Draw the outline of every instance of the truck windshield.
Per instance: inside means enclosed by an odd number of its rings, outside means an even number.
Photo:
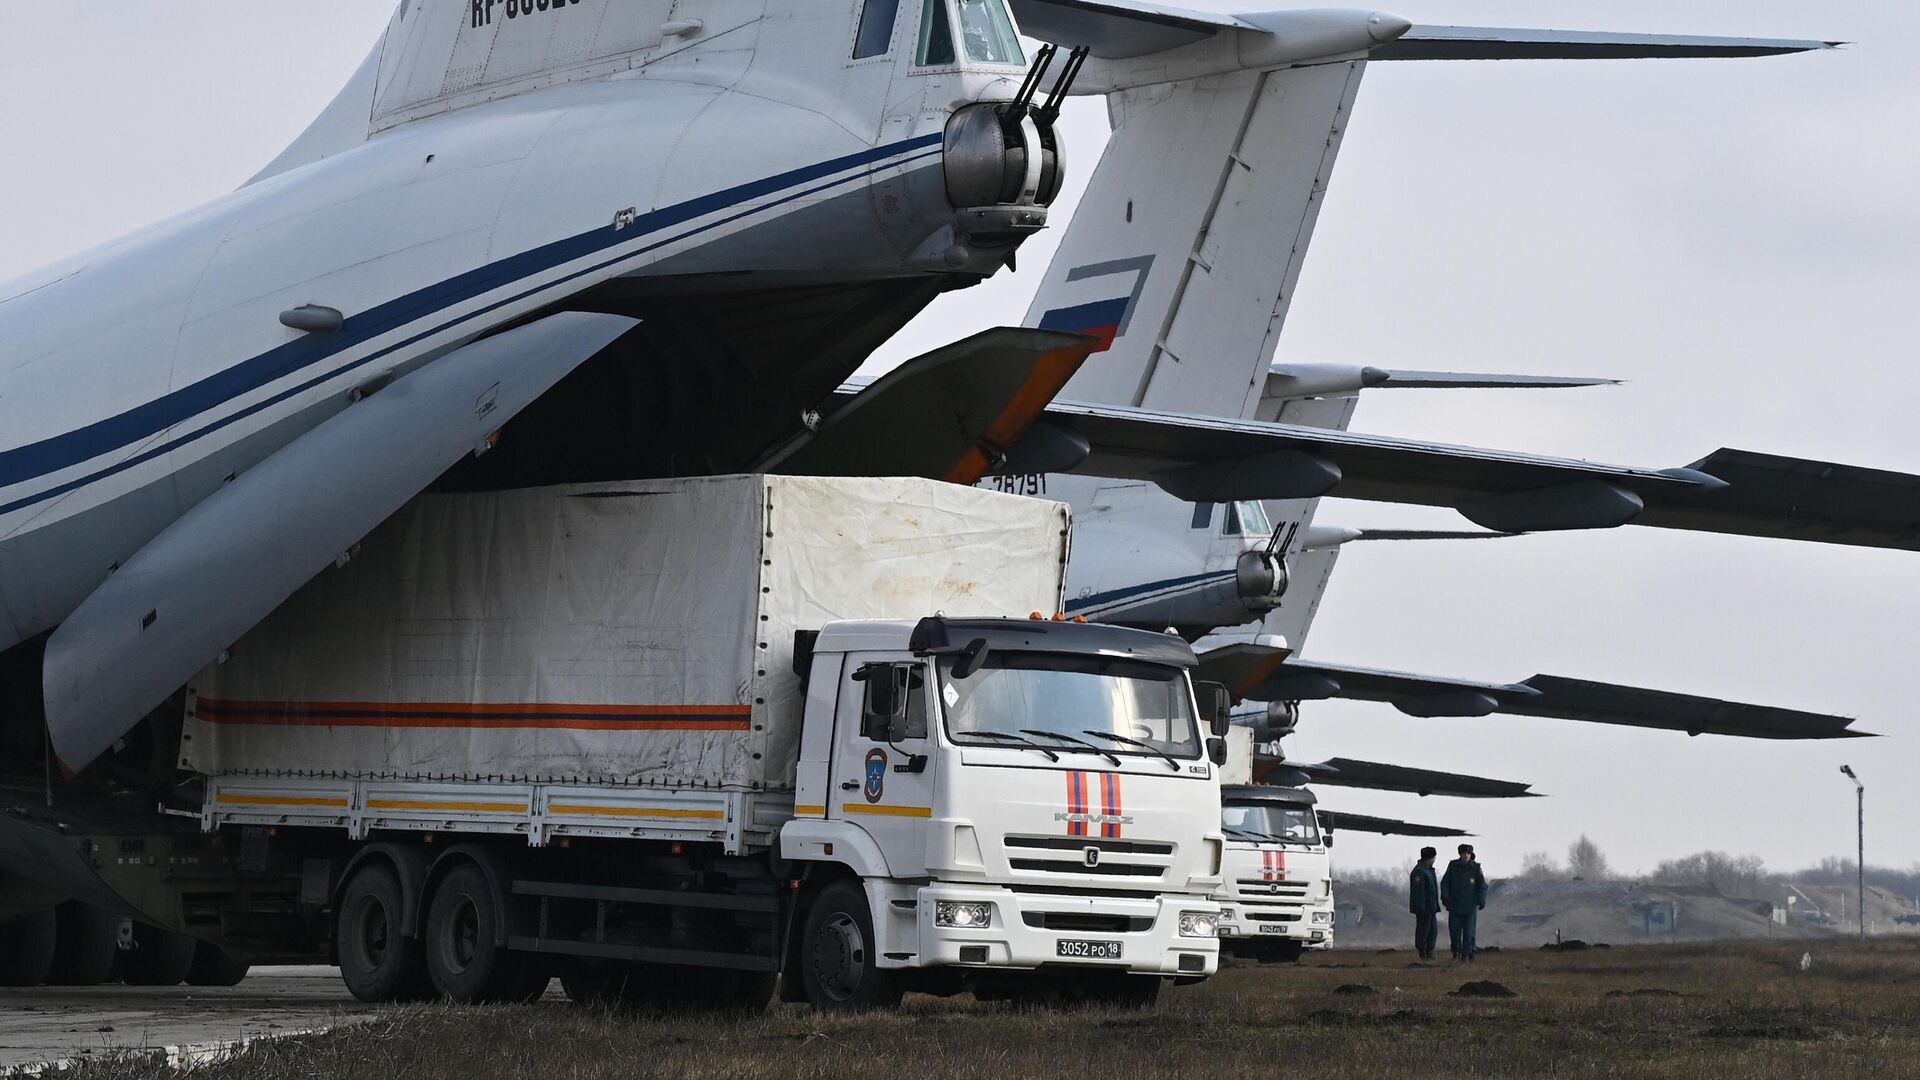
[[[1113,742],[1101,741],[1100,752],[1192,758],[1200,755],[1201,743],[1187,682],[1177,668],[1114,658],[996,652],[989,654],[982,668],[964,680],[951,677],[951,660],[940,660],[940,690],[948,736],[960,744],[1006,745],[1005,735],[1028,741],[1034,732],[1057,732],[1069,742],[1048,742],[1050,750],[1068,752],[1071,742],[1087,742],[1090,733],[1117,736]]]
[[[1260,803],[1222,806],[1222,829],[1231,839],[1268,842],[1279,842],[1318,845],[1319,837],[1315,811],[1311,806]]]

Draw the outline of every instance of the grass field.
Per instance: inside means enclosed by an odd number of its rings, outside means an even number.
[[[404,1007],[333,1033],[262,1044],[230,1060],[193,1069],[195,1080],[272,1080],[333,1077],[479,1078],[713,1077],[1097,1077],[1107,1080],[1259,1075],[1276,1078],[1434,1075],[1680,1077],[1920,1076],[1920,941],[1615,948],[1573,953],[1502,951],[1468,965],[1413,963],[1410,951],[1322,953],[1299,967],[1232,967],[1204,986],[1170,991],[1147,1013],[1021,1011],[956,999],[911,998],[899,1013],[827,1018],[788,1004],[750,1019],[612,1017],[558,1003],[485,1009]],[[84,1080],[171,1075],[133,1057],[68,1073]],[[1450,995],[1468,980],[1494,980],[1518,996],[1491,998]]]

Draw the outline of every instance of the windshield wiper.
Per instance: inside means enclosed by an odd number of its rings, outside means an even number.
[[[1114,733],[1098,731],[1091,729],[1083,729],[1084,734],[1108,739],[1143,748],[1163,758],[1174,772],[1180,772],[1180,767],[1178,763],[1171,755],[1147,742]]]
[[[1264,835],[1247,831],[1229,828],[1223,828],[1223,832],[1231,836],[1248,840],[1257,843],[1261,841]]]
[[[1118,768],[1121,764],[1120,759],[1110,752],[1086,740],[1070,735],[1062,733],[1037,729],[1019,729],[1023,734],[1053,738],[1081,746],[1106,758],[1113,765]]]
[[[1006,740],[1028,748],[1037,750],[1044,754],[1052,761],[1056,762],[1060,760],[1059,756],[1050,749],[1040,744],[1015,734],[987,731],[975,731],[963,733],[969,737]]]

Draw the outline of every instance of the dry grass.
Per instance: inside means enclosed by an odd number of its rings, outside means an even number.
[[[1868,945],[1815,943],[1811,970],[1798,970],[1804,944],[1635,947],[1576,953],[1508,952],[1486,956],[1471,966],[1411,964],[1411,953],[1324,953],[1298,968],[1238,966],[1202,987],[1168,992],[1151,1012],[1026,1013],[957,999],[912,998],[900,1013],[826,1018],[789,1005],[754,1019],[653,1019],[605,1016],[555,1003],[499,1009],[409,1008],[383,1012],[361,1026],[256,1047],[231,1060],[193,1070],[195,1080],[283,1080],[331,1077],[477,1078],[717,1077],[1091,1077],[1135,1079],[1266,1074],[1303,1078],[1434,1075],[1794,1078],[1833,1075],[1920,1075],[1920,943],[1888,941]],[[87,1080],[164,1076],[167,1070],[124,1057],[69,1074]],[[1497,999],[1448,996],[1468,979],[1498,980],[1519,996]],[[1376,991],[1334,993],[1357,983]]]

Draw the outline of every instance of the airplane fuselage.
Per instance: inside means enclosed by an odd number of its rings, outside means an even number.
[[[0,649],[53,627],[115,568],[190,506],[366,392],[466,343],[527,318],[575,306],[620,306],[619,281],[654,281],[653,293],[737,280],[739,288],[821,286],[916,277],[971,283],[1004,263],[1007,247],[981,249],[956,233],[942,168],[944,133],[956,107],[1010,95],[1020,68],[918,70],[907,58],[813,67],[714,49],[704,70],[686,56],[629,75],[555,85],[405,123],[318,159],[260,179],[209,204],[0,288]],[[301,307],[339,313],[338,328],[294,329],[281,316]]]

